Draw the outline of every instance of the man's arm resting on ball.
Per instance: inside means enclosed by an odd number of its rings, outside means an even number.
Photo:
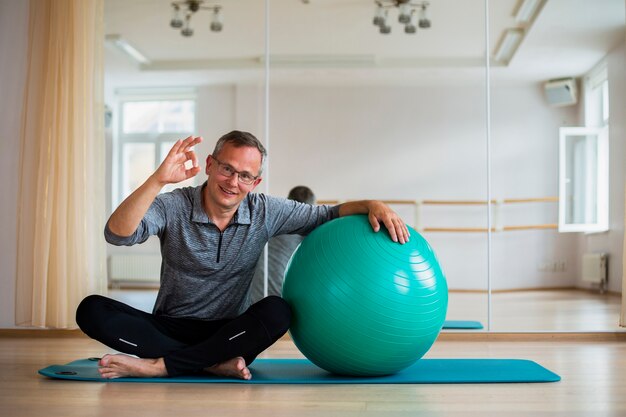
[[[384,224],[394,242],[405,243],[409,240],[409,232],[403,220],[386,204],[380,201],[374,200],[362,200],[347,202],[339,205],[339,217],[357,214],[367,214],[371,225],[374,231],[377,232],[380,230],[380,223]]]

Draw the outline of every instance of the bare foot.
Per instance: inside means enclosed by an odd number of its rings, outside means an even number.
[[[167,371],[164,364],[163,358],[153,359],[138,358],[123,354],[116,354],[114,355],[105,355],[99,362],[99,372],[102,377],[107,379],[123,377],[160,377],[167,376]]]
[[[246,365],[245,360],[241,357],[236,357],[229,360],[225,361],[204,369],[207,372],[214,375],[232,377],[246,380],[250,380],[252,376],[250,371]]]

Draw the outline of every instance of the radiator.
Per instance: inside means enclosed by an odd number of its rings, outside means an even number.
[[[159,283],[160,277],[161,256],[149,254],[136,254],[128,255],[116,254],[109,257],[109,282],[118,284],[121,282],[144,283]]]
[[[607,280],[607,255],[604,253],[589,253],[583,255],[582,270],[582,280],[587,283],[603,285]]]

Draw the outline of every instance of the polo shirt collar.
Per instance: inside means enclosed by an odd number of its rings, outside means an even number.
[[[198,223],[213,223],[208,217],[203,207],[202,200],[202,193],[207,184],[206,180],[203,185],[196,187],[193,194],[192,208],[192,216],[191,220]],[[240,204],[231,223],[244,224],[250,224],[249,194],[248,194]]]

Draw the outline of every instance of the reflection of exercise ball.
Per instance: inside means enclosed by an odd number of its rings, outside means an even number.
[[[334,373],[358,376],[371,376],[391,374],[404,369],[422,357],[434,343],[444,322],[447,308],[447,284],[433,251],[424,238],[411,228],[409,242],[403,245],[392,241],[384,227],[377,234],[373,231],[366,216],[359,215],[339,218],[318,227],[297,248],[287,267],[283,288],[283,296],[293,310],[293,319],[290,332],[295,344],[306,357],[320,367]]]

